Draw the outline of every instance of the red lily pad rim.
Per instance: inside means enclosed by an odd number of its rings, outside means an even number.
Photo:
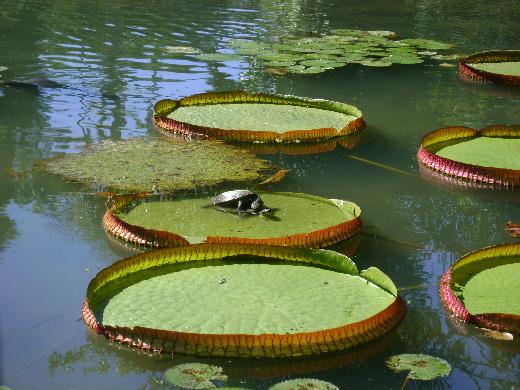
[[[461,78],[467,81],[486,82],[492,82],[506,84],[516,86],[520,86],[520,76],[502,74],[485,71],[472,67],[471,64],[478,63],[493,63],[513,61],[520,61],[520,50],[495,50],[493,51],[488,51],[475,53],[460,60],[459,65],[459,74]]]
[[[361,230],[361,209],[354,203],[341,200],[324,198],[306,194],[277,192],[282,195],[290,195],[329,201],[340,209],[347,207],[355,217],[339,224],[314,231],[277,237],[259,238],[251,238],[216,236],[207,236],[204,243],[225,243],[262,244],[307,247],[326,247],[351,237]],[[174,232],[151,229],[128,223],[119,218],[118,214],[136,202],[156,199],[163,200],[174,199],[175,195],[157,195],[145,193],[138,194],[114,195],[107,200],[107,209],[103,218],[103,225],[107,233],[128,242],[137,245],[155,248],[163,248],[190,245],[189,241]]]
[[[453,280],[452,275],[454,270],[466,264],[489,258],[497,257],[516,256],[520,255],[520,243],[507,243],[483,248],[467,254],[458,259],[442,276],[440,280],[439,291],[441,298],[446,308],[453,313],[460,319],[466,322],[474,324],[480,327],[495,330],[502,332],[511,332],[520,333],[520,315],[498,313],[481,313],[473,314],[469,312],[462,302],[456,295],[452,289]]]
[[[406,307],[389,278],[380,271],[372,268],[359,272],[356,265],[346,256],[328,250],[267,245],[235,244],[197,244],[183,247],[160,249],[117,261],[97,274],[89,284],[82,311],[82,316],[87,326],[97,333],[113,341],[151,351],[188,354],[202,356],[246,357],[275,357],[317,355],[327,352],[339,351],[354,347],[388,334],[399,325],[406,313]],[[396,297],[385,309],[359,322],[349,323],[339,327],[314,331],[288,334],[204,334],[156,329],[138,326],[132,327],[104,325],[97,320],[93,309],[104,297],[95,295],[106,285],[114,280],[140,271],[182,262],[195,262],[216,259],[233,262],[233,256],[249,255],[260,256],[264,261],[281,260],[319,265],[335,271],[360,276]]]
[[[315,143],[338,137],[357,133],[362,130],[365,126],[361,111],[352,105],[327,100],[285,95],[275,95],[260,93],[251,93],[243,91],[227,91],[223,92],[202,93],[182,98],[178,100],[166,99],[161,100],[155,104],[153,116],[155,125],[160,129],[182,135],[204,138],[217,139],[235,142],[264,143],[298,143],[302,142]],[[227,103],[251,103],[289,105],[322,109],[342,113],[356,118],[345,125],[343,129],[328,128],[293,130],[280,133],[274,130],[256,131],[245,129],[223,129],[196,125],[185,122],[177,121],[167,116],[178,108],[197,105],[222,104]]]
[[[490,188],[509,188],[511,189],[520,187],[520,170],[509,169],[474,165],[452,160],[438,155],[434,152],[447,145],[465,141],[479,137],[491,137],[520,138],[520,125],[492,125],[479,130],[461,126],[455,126],[438,129],[427,134],[421,139],[420,146],[417,155],[418,162],[428,169],[462,180],[480,187],[482,186]]]

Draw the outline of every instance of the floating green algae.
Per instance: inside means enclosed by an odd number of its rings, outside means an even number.
[[[468,63],[467,65],[475,69],[491,73],[513,76],[520,76],[520,62],[516,61],[517,62],[498,62],[488,63],[484,62],[480,63]]]
[[[520,315],[520,262],[516,263],[506,264],[483,270],[475,275],[467,281],[463,288],[462,295],[464,303],[469,312],[473,314],[490,313],[502,313]]]
[[[478,137],[473,139],[445,147],[435,153],[438,155],[452,160],[474,165],[520,170],[520,139],[491,137]]]
[[[130,285],[111,298],[102,310],[103,325],[116,324],[120,326],[138,326],[187,332],[214,334],[278,334],[308,332],[337,327],[366,319],[383,310],[396,300],[394,296],[359,276],[308,266],[273,263],[241,263],[189,268],[161,274],[158,268],[154,276]]]
[[[266,130],[274,130],[281,132],[292,130],[302,130],[324,128],[334,128],[339,131],[343,128],[356,117],[333,111],[309,107],[271,104],[247,103],[227,103],[225,104],[214,104],[195,106],[180,107],[167,116],[170,118],[179,121],[201,126],[226,129],[243,129],[259,131]]]
[[[264,216],[239,215],[221,211],[210,205],[210,198],[199,198],[167,201],[145,202],[138,205],[125,214],[117,215],[125,222],[151,229],[169,231],[185,237],[192,243],[199,242],[210,236],[221,236],[251,238],[262,238],[281,237],[294,234],[308,233],[333,226],[355,218],[354,211],[349,212],[347,207],[340,208],[327,199],[297,194],[271,193],[260,193],[262,199],[267,207],[277,209],[270,213],[276,218],[271,218]]]
[[[174,138],[135,138],[122,141],[105,141],[91,146],[79,154],[71,154],[49,160],[43,162],[43,166],[53,173],[61,175],[68,179],[107,189],[132,192],[153,191],[163,191],[181,189],[190,189],[215,185],[230,182],[240,183],[257,181],[264,178],[269,166],[267,161],[259,159],[247,151],[217,142],[186,141]]]

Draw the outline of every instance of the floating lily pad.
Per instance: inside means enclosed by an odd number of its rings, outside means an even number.
[[[431,380],[440,377],[448,376],[451,372],[451,367],[449,363],[442,359],[428,355],[422,354],[401,354],[390,357],[386,362],[387,366],[396,372],[409,371],[408,376],[409,379],[422,380]]]
[[[6,70],[8,70],[8,68],[4,66],[0,66],[0,72],[2,72]]]
[[[108,232],[133,243],[157,247],[184,245],[189,243],[210,242],[262,243],[283,245],[320,247],[329,245],[352,236],[360,230],[360,208],[349,201],[333,200],[305,194],[291,193],[266,193],[258,192],[266,206],[275,210],[260,216],[250,215],[240,215],[222,211],[213,206],[209,196],[183,199],[158,197],[148,197],[139,202],[142,195],[115,197],[109,201],[109,207],[104,218],[104,225]]]
[[[517,86],[520,86],[520,50],[507,50],[505,51],[491,51],[476,53],[461,59],[459,66],[459,73],[462,78],[469,81],[486,82],[494,82]]]
[[[130,192],[151,191],[161,191],[202,187],[215,185],[226,182],[244,183],[266,178],[269,167],[267,161],[258,159],[249,152],[216,142],[187,141],[175,139],[136,138],[122,141],[105,141],[89,147],[83,153],[66,155],[43,162],[44,167],[53,173],[61,175],[70,180],[81,182],[98,187]]]
[[[298,378],[296,379],[288,380],[274,385],[269,388],[269,390],[338,390],[338,387],[328,382],[316,379],[302,378]]]
[[[361,112],[356,108],[347,104],[318,99],[301,98],[292,96],[282,96],[263,94],[252,94],[240,91],[228,92],[198,94],[178,100],[162,100],[155,105],[154,114],[155,123],[161,128],[173,132],[234,141],[251,142],[315,142],[355,133],[365,127]]]
[[[420,56],[428,58],[435,53],[430,50],[444,50],[452,47],[452,45],[428,39],[406,39],[399,41],[394,40],[397,35],[391,31],[370,31],[346,29],[331,30],[331,35],[308,37],[281,36],[278,43],[273,44],[243,40],[232,40],[231,45],[240,55],[253,56],[266,68],[270,69],[274,68],[273,62],[278,63],[291,62],[287,67],[287,73],[322,73],[329,69],[343,66],[347,63],[356,63],[367,66],[389,66],[393,64],[417,64],[424,61]],[[384,62],[377,62],[376,57],[385,57]]]
[[[88,326],[106,337],[119,342],[154,351],[212,356],[241,357],[273,357],[318,354],[346,349],[374,339],[388,333],[398,325],[404,316],[405,308],[401,299],[363,277],[349,258],[334,251],[266,245],[214,244],[197,244],[188,246],[154,251],[119,261],[103,270],[90,282],[83,308],[83,318]]]
[[[174,54],[201,54],[201,50],[193,47],[185,46],[166,46],[163,48],[166,52]]]
[[[494,125],[478,130],[465,127],[450,127],[436,130],[424,136],[421,141],[421,145],[418,152],[418,161],[427,168],[475,185],[481,186],[514,188],[520,186],[520,130],[519,126]]]
[[[214,383],[214,381],[227,381],[227,376],[222,374],[222,368],[217,366],[200,363],[187,363],[185,364],[180,364],[167,370],[164,374],[164,378],[170,383],[176,386],[189,389],[208,389],[217,387]]]
[[[204,53],[196,56],[198,59],[209,62],[223,62],[236,61],[240,61],[243,59],[242,56],[236,54],[228,53]]]
[[[520,302],[518,298],[520,291],[520,245],[516,243],[498,245],[473,252],[462,257],[444,274],[441,280],[440,294],[447,308],[456,314],[459,318],[484,328],[517,333],[520,332]]]

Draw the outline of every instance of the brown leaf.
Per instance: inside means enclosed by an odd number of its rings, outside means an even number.
[[[520,237],[520,225],[517,224],[510,221],[506,223],[506,227],[505,229],[511,236],[516,237]]]

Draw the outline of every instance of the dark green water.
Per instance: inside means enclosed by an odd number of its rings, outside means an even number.
[[[168,54],[163,46],[192,46],[208,53],[226,49],[230,38],[272,39],[282,34],[300,34],[346,28],[394,30],[402,37],[424,37],[453,43],[461,53],[500,48],[520,49],[520,3],[516,0],[485,1],[409,0],[353,2],[339,0],[277,1],[79,1],[0,1],[0,65],[9,69],[1,72],[2,79],[48,77],[70,88],[31,90],[0,87],[0,384],[14,389],[159,389],[162,372],[176,363],[198,360],[190,357],[150,355],[114,345],[86,330],[79,316],[86,286],[97,271],[129,253],[107,240],[101,225],[104,200],[87,194],[85,188],[33,168],[33,163],[61,152],[75,152],[86,144],[100,140],[159,135],[150,122],[153,103],[164,97],[175,98],[206,91],[241,89],[330,99],[353,104],[362,110],[368,125],[355,149],[337,148],[329,153],[303,156],[271,155],[266,158],[292,171],[279,189],[352,200],[361,206],[364,227],[354,259],[362,269],[374,264],[386,272],[400,287],[422,284],[427,287],[401,291],[410,311],[396,333],[370,347],[328,359],[305,359],[294,362],[272,362],[199,359],[223,366],[233,385],[263,389],[285,378],[307,376],[328,380],[342,389],[375,388],[398,388],[405,377],[387,370],[384,360],[396,353],[426,353],[446,359],[454,368],[450,376],[431,383],[409,383],[409,388],[517,389],[520,382],[520,343],[494,341],[447,316],[439,301],[436,285],[441,274],[462,254],[489,245],[512,241],[502,229],[508,220],[520,221],[519,197],[460,192],[442,188],[419,177],[415,155],[422,134],[441,127],[457,124],[480,128],[493,123],[520,123],[520,94],[517,88],[468,84],[459,79],[456,68],[444,68],[432,63],[375,68],[351,66],[316,75],[272,76],[250,67],[247,62],[208,63],[186,56]],[[408,176],[368,164],[357,158],[372,160],[412,173]]]

